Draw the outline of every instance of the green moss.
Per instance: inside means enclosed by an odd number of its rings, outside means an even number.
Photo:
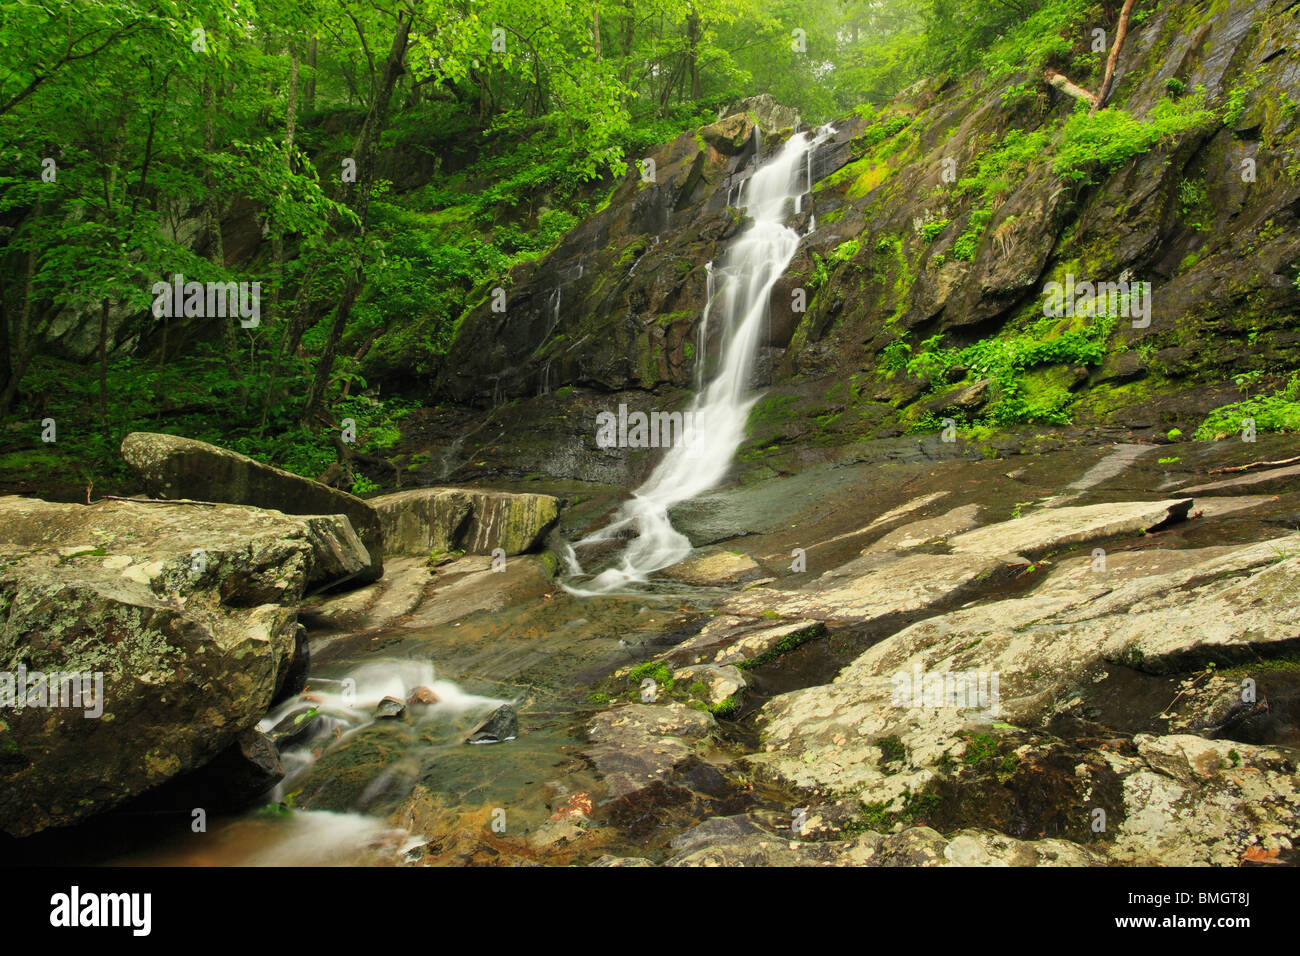
[[[953,258],[962,261],[972,261],[975,257],[980,241],[993,215],[991,207],[972,212],[966,228],[954,243],[952,251]]]
[[[674,681],[668,665],[660,661],[647,661],[633,668],[628,675],[628,681],[637,689],[644,680],[648,678],[653,679],[661,692],[670,693],[674,687]]]
[[[782,638],[768,651],[754,658],[746,660],[737,665],[740,669],[753,669],[771,663],[784,655],[808,642],[819,634],[821,630],[820,626],[815,625],[791,633]]]
[[[738,693],[729,697],[709,707],[709,712],[719,719],[728,719],[734,717],[739,710],[740,705]]]
[[[901,763],[906,760],[907,753],[905,745],[898,736],[889,736],[876,741],[876,745],[881,751],[880,763],[882,767],[890,764]]]
[[[990,734],[982,734],[973,737],[968,741],[962,756],[962,762],[968,766],[977,767],[989,762],[997,755],[999,747],[997,738]]]

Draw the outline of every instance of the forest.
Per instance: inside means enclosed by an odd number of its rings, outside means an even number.
[[[1280,0],[0,0],[0,862],[106,865],[1098,867],[1254,869],[1300,862],[1300,3]],[[1067,891],[1035,876],[1009,887],[1053,920]]]
[[[305,473],[320,471],[336,454],[327,432],[348,414],[375,434],[394,427],[417,378],[435,373],[465,308],[512,266],[542,255],[602,201],[643,150],[707,121],[741,96],[767,92],[819,122],[883,100],[930,71],[955,69],[1025,11],[1015,4],[743,0],[589,2],[169,3],[54,0],[5,3],[0,10],[0,224],[4,238],[0,409],[13,440],[4,473],[48,476],[57,483],[113,485],[117,442],[145,422],[221,442]],[[260,323],[143,321],[153,303],[152,285],[178,274],[197,282],[260,282]],[[31,444],[33,423],[50,417],[62,428],[60,443]],[[390,382],[380,407],[357,401]]]

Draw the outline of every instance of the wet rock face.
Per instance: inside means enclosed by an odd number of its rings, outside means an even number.
[[[349,577],[370,564],[366,551],[343,516],[295,517],[238,506],[123,501],[81,506],[12,497],[0,499],[0,603],[6,610],[0,637],[0,693],[18,673],[89,677],[94,699],[83,706],[0,706],[0,827],[21,836],[100,812],[213,758],[262,717],[293,671],[300,642],[295,605],[310,584]]]
[[[199,441],[169,435],[137,432],[125,436],[120,452],[152,497],[175,499],[181,498],[245,505],[297,515],[345,515],[369,554],[368,566],[356,572],[360,581],[376,580],[383,572],[383,543],[381,527],[374,509],[362,499],[306,478],[258,462],[246,456]]]
[[[482,406],[581,382],[609,391],[690,383],[696,362],[717,353],[716,330],[700,355],[696,330],[709,285],[705,263],[718,259],[728,240],[743,228],[743,214],[731,207],[739,200],[739,187],[756,169],[760,137],[750,116],[740,111],[658,149],[632,166],[604,210],[576,229],[546,261],[520,266],[511,273],[504,309],[489,297],[466,316],[437,389],[463,403]],[[790,119],[773,103],[769,115]]]
[[[769,339],[755,381],[816,399],[837,381],[879,369],[881,352],[905,337],[913,347],[939,333],[945,347],[964,347],[1041,313],[1045,285],[1054,280],[1151,282],[1150,324],[1119,320],[1102,364],[1060,369],[1060,387],[1077,396],[1076,420],[1162,433],[1240,397],[1232,378],[1242,371],[1300,364],[1295,264],[1300,258],[1300,183],[1291,172],[1300,119],[1276,104],[1296,83],[1289,14],[1280,5],[1233,0],[1211,16],[1166,4],[1131,31],[1120,60],[1113,107],[1147,119],[1177,78],[1189,92],[1204,86],[1209,107],[1221,113],[1230,93],[1244,98],[1236,122],[1213,121],[1172,136],[1090,183],[1060,177],[1048,161],[1031,167],[991,198],[960,186],[1012,131],[1055,134],[1075,102],[1028,74],[997,82],[919,83],[872,120],[846,119],[812,158],[811,187],[798,222],[812,230],[773,293]],[[708,289],[704,263],[718,261],[743,222],[738,188],[791,124],[778,106],[746,102],[718,121],[653,152],[655,182],[632,168],[604,210],[576,229],[549,258],[514,271],[504,313],[485,303],[468,314],[438,387],[441,394],[479,406],[533,398],[568,386],[605,392],[687,385],[718,356],[715,327],[700,341]],[[885,435],[924,392],[897,376],[878,385],[883,412],[873,417],[864,398],[828,430]],[[930,402],[930,413],[977,416],[995,396],[973,376]],[[1024,84],[1032,96],[1004,103],[1007,82]],[[791,305],[796,289],[807,291],[806,312]],[[764,127],[759,147],[750,114]],[[1243,163],[1253,164],[1254,179],[1242,177]]]
[[[770,94],[761,94],[756,96],[748,97],[733,104],[727,112],[731,114],[744,114],[753,118],[764,131],[780,131],[798,127],[802,121],[798,110],[778,104]]]

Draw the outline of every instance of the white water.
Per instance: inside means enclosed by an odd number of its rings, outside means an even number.
[[[772,288],[788,267],[802,238],[784,223],[810,185],[812,151],[835,132],[825,126],[814,135],[796,134],[742,186],[739,200],[754,222],[728,249],[720,269],[723,279],[717,298],[723,329],[723,342],[717,374],[693,401],[695,440],[670,448],[650,476],[607,526],[573,545],[580,548],[605,542],[630,530],[636,534],[617,564],[595,576],[582,587],[565,586],[572,593],[580,595],[605,593],[646,580],[651,573],[684,560],[693,549],[689,540],[672,526],[668,513],[673,506],[711,490],[723,480],[744,437],[747,420],[755,398],[748,387],[754,361],[766,323]],[[582,573],[575,552],[565,555],[570,572]],[[703,320],[708,323],[715,296],[710,295]],[[701,347],[696,359],[702,369],[706,357]]]
[[[272,793],[271,799],[278,802],[327,749],[333,749],[341,742],[374,723],[373,711],[382,699],[391,696],[403,701],[415,687],[427,687],[437,695],[438,703],[412,711],[413,721],[443,720],[464,715],[484,716],[508,701],[468,693],[451,681],[437,678],[432,663],[421,660],[377,660],[361,666],[342,679],[308,678],[308,693],[290,698],[266,715],[258,725],[259,731],[268,732],[287,715],[310,704],[315,707],[322,720],[312,738],[283,749],[280,754],[285,777]]]

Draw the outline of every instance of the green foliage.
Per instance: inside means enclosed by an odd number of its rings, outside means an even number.
[[[960,191],[988,200],[994,200],[1008,195],[1023,178],[1028,169],[1041,161],[1050,144],[1051,138],[1048,132],[1043,130],[1028,132],[1016,128],[1006,131],[998,147],[982,154],[975,160],[973,174],[958,181]]]
[[[1193,438],[1199,441],[1217,440],[1242,433],[1248,420],[1253,421],[1256,433],[1300,431],[1300,372],[1295,372],[1283,387],[1272,394],[1254,396],[1243,401],[1223,406],[1211,412],[1197,429]]]
[[[1056,172],[1066,179],[1091,181],[1097,174],[1115,168],[1172,136],[1216,122],[1214,113],[1204,106],[1204,96],[1198,93],[1178,102],[1165,97],[1153,108],[1149,117],[1144,121],[1115,106],[1090,116],[1086,104],[1081,104],[1066,122],[1053,164]]]
[[[980,241],[993,215],[991,207],[974,211],[970,216],[967,227],[954,243],[952,253],[954,259],[966,261],[970,261],[974,259]]]
[[[900,339],[889,344],[882,351],[878,366],[881,371],[891,374],[908,368],[909,357],[912,351],[911,346],[905,341]]]
[[[990,379],[993,389],[992,399],[983,413],[983,424],[997,426],[1031,423],[1067,424],[1074,398],[1066,386],[1036,379],[1035,371],[1063,365],[1099,365],[1106,355],[1106,343],[1115,326],[1114,317],[1099,317],[1087,328],[1056,332],[1050,320],[1041,320],[1023,332],[1007,333],[978,341],[961,350],[940,348],[941,335],[926,340],[905,366],[909,374],[924,379],[936,387],[944,384],[950,370],[958,366],[968,369],[970,377]],[[931,416],[913,423],[912,431],[936,431],[940,426],[938,418]]]
[[[814,268],[813,273],[806,282],[806,286],[809,291],[814,293],[822,287],[829,280],[830,274],[836,270],[839,266],[854,259],[861,250],[861,240],[853,239],[840,244],[823,259],[819,254],[813,252]]]
[[[1022,3],[978,3],[955,0],[934,0],[926,34],[931,61],[937,69],[954,72],[981,65],[999,80],[1020,73],[1040,75],[1046,66],[1058,63],[1068,56],[1093,5],[1090,0],[1026,0]]]
[[[951,222],[948,218],[933,222],[927,223],[922,227],[921,233],[923,241],[927,244],[931,243],[947,229]]]

